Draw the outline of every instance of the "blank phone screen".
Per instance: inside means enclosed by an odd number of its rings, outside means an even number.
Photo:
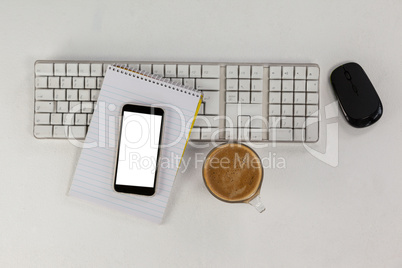
[[[161,130],[162,116],[160,115],[133,112],[129,111],[124,111],[123,114],[119,148],[118,159],[116,174],[116,184],[130,186],[147,187],[154,188],[157,164],[158,151],[161,135]]]

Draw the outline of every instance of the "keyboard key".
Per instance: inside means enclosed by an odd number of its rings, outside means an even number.
[[[214,114],[218,115],[219,113],[219,92],[212,92],[206,91],[204,92],[203,93],[204,97],[203,100],[205,103],[205,114],[210,114],[214,115]]]
[[[93,114],[87,114],[87,125],[90,125],[92,117]]]
[[[314,80],[310,81],[307,81],[307,91],[310,92],[318,92],[318,81]]]
[[[260,129],[250,129],[250,140],[253,141],[262,141],[263,137],[263,131]]]
[[[306,67],[295,67],[295,79],[306,79]]]
[[[225,139],[228,140],[236,140],[237,138],[237,128],[226,128],[225,131]]]
[[[293,140],[296,141],[304,141],[305,139],[305,130],[303,129],[294,129],[293,132]]]
[[[282,83],[282,91],[288,91],[293,92],[293,80],[283,80]]]
[[[140,70],[143,71],[144,71],[148,73],[152,73],[152,65],[150,64],[140,64]]]
[[[293,126],[293,118],[291,117],[282,117],[281,120],[281,128],[292,128]]]
[[[109,67],[109,64],[103,64],[103,75],[104,77]],[[138,69],[137,67],[136,69]]]
[[[238,80],[236,79],[227,79],[226,82],[226,90],[235,91],[239,90],[238,89]]]
[[[55,63],[54,66],[54,75],[57,76],[66,76],[66,64],[64,63]]]
[[[251,103],[262,103],[262,92],[251,92]]]
[[[250,140],[250,129],[248,128],[238,128],[238,138],[239,140],[248,141]]]
[[[239,103],[250,103],[250,93],[248,92],[239,92]]]
[[[35,92],[35,96],[36,100],[53,100],[53,90],[51,89],[37,89]]]
[[[164,75],[164,65],[159,64],[155,64],[154,66],[153,64],[153,74],[155,74],[163,77]]]
[[[81,111],[81,102],[71,101],[69,104],[69,112],[72,113],[80,113]]]
[[[280,116],[281,114],[281,105],[279,104],[270,104],[269,107],[269,115],[272,116]]]
[[[282,69],[282,79],[293,79],[293,66],[284,66]]]
[[[67,90],[66,91],[66,99],[70,101],[78,100],[78,90],[76,89],[69,89]]]
[[[220,66],[218,65],[203,65],[202,68],[202,77],[205,78],[219,78],[220,76]]]
[[[87,115],[85,114],[76,114],[75,117],[75,125],[86,125],[87,121]]]
[[[318,140],[318,117],[308,117],[306,120],[306,141],[314,142]]]
[[[72,86],[72,78],[70,77],[61,77],[60,80],[60,88],[71,88]]]
[[[97,101],[98,98],[100,93],[100,90],[91,90],[91,101]]]
[[[100,63],[95,63],[91,64],[91,76],[102,76],[102,64]]]
[[[53,129],[53,137],[58,138],[67,138],[68,136],[68,126],[54,126]]]
[[[270,66],[269,69],[269,79],[281,79],[281,66]]]
[[[48,78],[46,77],[37,77],[36,76],[35,81],[36,88],[47,88],[47,86]]]
[[[281,91],[281,80],[270,80],[269,83],[269,91]]]
[[[50,114],[48,113],[39,113],[35,114],[35,124],[40,125],[48,125],[50,121]]]
[[[76,63],[67,63],[67,76],[78,76],[78,64]]]
[[[36,101],[35,104],[35,112],[40,113],[50,113],[55,111],[55,108],[54,101]]]
[[[48,80],[48,87],[51,88],[59,88],[60,82],[59,84],[60,80],[59,77],[49,77]]]
[[[84,77],[73,77],[73,88],[84,88]]]
[[[38,126],[34,126],[34,133],[35,137],[40,138],[50,138],[52,137],[53,127],[49,125],[36,125]]]
[[[91,91],[90,93],[90,90],[85,90],[86,89],[82,90],[79,90],[78,93],[78,99],[81,101],[90,101],[91,96],[90,95]]]
[[[294,120],[294,125],[293,123],[294,128],[302,129],[303,128],[304,130],[305,126],[305,117],[295,117]]]
[[[282,95],[282,103],[286,104],[290,104],[293,103],[293,93],[287,92],[283,92]]]
[[[239,66],[239,78],[250,78],[251,68],[251,66]]]
[[[306,100],[305,102],[305,93],[294,93],[294,103],[297,104],[305,104]]]
[[[305,116],[305,105],[294,105],[294,115],[297,116]]]
[[[168,77],[176,77],[176,65],[165,65],[165,76]]]
[[[269,103],[272,103],[277,104],[281,103],[281,93],[279,92],[270,92],[269,95]]]
[[[263,66],[252,66],[252,73],[251,78],[258,79],[262,79],[263,77]]]
[[[39,63],[35,64],[35,72],[36,76],[52,76],[53,74],[53,64],[51,63]]]
[[[50,119],[52,125],[61,125],[62,123],[62,114],[58,113],[52,113]]]
[[[282,129],[275,128],[271,128],[270,130],[269,128],[269,140],[274,141],[292,141],[293,139],[293,130],[291,129],[282,128]]]
[[[73,113],[66,113],[64,114],[63,115],[63,125],[74,125],[75,121],[75,114]]]
[[[261,80],[252,80],[251,83],[251,90],[254,91],[262,91],[263,89],[263,81]]]
[[[80,139],[81,139],[85,138],[86,132],[86,126],[69,126],[69,138]]]
[[[189,78],[185,79],[183,79],[183,85],[187,86],[191,88],[195,88],[195,79]]]
[[[201,65],[190,65],[190,77],[198,78],[201,77]]]
[[[54,100],[65,100],[66,98],[66,93],[65,91],[67,90],[63,89],[55,89],[54,92]]]
[[[306,114],[308,116],[318,116],[318,105],[307,105]]]
[[[244,91],[249,91],[250,89],[250,85],[251,81],[250,80],[242,79],[240,80],[239,81],[239,90]]]
[[[318,104],[318,94],[316,93],[307,93],[306,103],[309,104]]]
[[[304,92],[306,88],[306,81],[304,80],[296,80],[294,83],[294,91],[297,92]]]
[[[103,82],[104,78],[102,78],[98,77],[97,80],[97,87],[95,88],[100,89],[101,89]]]
[[[238,78],[238,66],[227,66],[226,69],[226,78]]]
[[[220,83],[219,79],[196,79],[196,89],[201,90],[219,90]]]
[[[226,102],[229,103],[237,103],[238,101],[238,92],[234,91],[227,91],[226,94]]]
[[[85,101],[81,103],[81,107],[82,105],[81,109],[82,113],[93,113],[93,108],[94,110],[93,103],[94,102],[85,102]]]
[[[85,77],[85,88],[86,88],[89,89],[87,88],[93,89],[97,88],[97,81],[95,77]]]
[[[287,105],[285,104],[281,106],[282,110],[280,111],[282,112],[281,115],[284,116],[293,116],[293,105]]]
[[[90,76],[90,64],[85,64],[81,63],[80,65],[79,63],[79,76]]]
[[[65,101],[58,101],[57,104],[57,112],[60,113],[64,113],[68,112],[69,108],[69,102]]]
[[[182,77],[186,78],[189,77],[189,65],[178,65],[177,67],[178,73],[177,77]]]
[[[308,67],[307,70],[307,79],[312,80],[318,80],[319,74],[319,68],[317,67]]]
[[[279,116],[270,116],[268,120],[269,120],[268,125],[269,123],[269,128],[280,128],[281,124],[281,117]]]

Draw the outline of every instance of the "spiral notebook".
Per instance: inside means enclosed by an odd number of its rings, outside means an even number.
[[[197,91],[155,76],[121,66],[114,65],[108,67],[102,86],[97,105],[93,114],[89,128],[70,188],[69,195],[78,197],[101,205],[145,218],[158,223],[162,221],[174,180],[180,164],[196,116],[200,107],[203,95]],[[127,103],[146,105],[153,105],[164,108],[165,114],[163,136],[160,161],[165,161],[159,168],[155,195],[151,197],[118,193],[113,190],[114,171],[119,131],[119,118],[122,106]]]

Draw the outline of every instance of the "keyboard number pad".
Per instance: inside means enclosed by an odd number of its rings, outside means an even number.
[[[290,141],[305,142],[303,141],[313,142],[318,140],[318,116],[319,102],[318,87],[319,69],[315,66],[275,66],[269,66],[268,93],[268,120],[269,124],[268,137],[269,141]]]

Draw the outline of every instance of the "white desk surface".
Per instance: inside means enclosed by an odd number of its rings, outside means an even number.
[[[181,1],[93,1],[11,1],[2,4],[0,11],[1,57],[1,119],[0,242],[0,266],[73,267],[114,267],[118,266],[153,267],[402,267],[402,167],[400,153],[402,149],[402,120],[401,112],[402,88],[402,1],[396,1]],[[188,169],[182,166],[175,183],[163,224],[157,225],[144,220],[66,196],[80,151],[67,141],[35,139],[32,134],[33,114],[33,64],[38,59],[193,61],[220,62],[302,62],[319,63],[321,70],[321,108],[336,100],[328,79],[332,69],[342,63],[354,60],[362,65],[375,85],[384,105],[384,116],[377,124],[365,129],[355,129],[349,126],[342,115],[322,122],[320,142],[313,146],[314,150],[325,151],[327,126],[338,127],[334,141],[338,141],[338,165],[333,167],[314,156],[301,145],[285,144],[256,150],[262,157],[286,160],[286,168],[267,168],[261,195],[268,210],[260,215],[252,207],[245,204],[227,204],[214,199],[203,185],[200,165],[195,169],[194,158],[197,153],[206,154],[210,149],[187,148],[184,161],[191,159]]]

